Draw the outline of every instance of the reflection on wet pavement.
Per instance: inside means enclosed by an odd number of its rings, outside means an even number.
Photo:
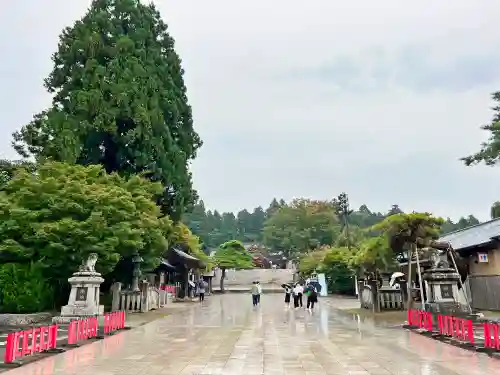
[[[46,375],[59,374],[102,375],[205,374],[270,375],[295,374],[384,375],[388,374],[409,375],[475,375],[500,374],[500,362],[485,355],[464,350],[401,329],[389,328],[340,312],[325,300],[321,300],[313,314],[303,309],[284,309],[282,295],[263,295],[261,307],[253,309],[249,295],[231,294],[222,296],[211,296],[203,305],[193,304],[184,313],[175,314],[140,327],[70,351],[6,372],[5,375]]]

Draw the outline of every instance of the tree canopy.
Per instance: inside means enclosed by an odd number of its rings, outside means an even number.
[[[492,98],[495,103],[493,109],[494,112],[492,121],[488,124],[481,126],[481,129],[490,133],[487,141],[482,143],[479,151],[469,156],[460,159],[468,166],[484,163],[489,166],[497,165],[500,161],[500,92],[496,92],[492,94]]]
[[[129,256],[138,251],[145,261],[145,266],[154,267],[168,244],[166,239],[172,231],[172,224],[168,217],[161,217],[160,209],[151,198],[162,189],[161,184],[148,181],[137,176],[127,178],[105,172],[101,166],[82,166],[53,162],[38,166],[36,174],[20,169],[0,192],[0,258],[3,263],[24,264],[35,263],[45,267],[42,271],[50,285],[66,285],[69,277],[90,253],[97,253],[99,258],[97,265],[99,272],[105,274],[111,271],[121,257]]]
[[[303,199],[296,199],[289,204],[283,206],[276,210],[272,216],[266,220],[263,229],[263,239],[265,244],[275,250],[282,251],[285,256],[289,259],[295,259],[300,254],[316,248],[322,245],[332,245],[335,239],[340,234],[340,226],[336,211],[336,207],[330,202],[315,201]]]
[[[491,219],[495,219],[500,217],[500,202],[498,201],[496,202],[494,202],[491,207],[490,212]]]
[[[396,256],[410,250],[410,246],[417,246],[424,247],[430,245],[431,241],[438,238],[440,233],[440,228],[444,221],[443,219],[436,217],[429,213],[422,213],[415,212],[408,214],[401,213],[389,216],[383,221],[372,228],[376,231],[381,231],[387,239],[390,248]]]
[[[180,59],[174,49],[174,42],[154,5],[134,0],[94,0],[84,17],[72,26],[63,30],[57,51],[53,55],[54,68],[45,81],[46,90],[53,95],[52,106],[34,116],[33,120],[14,135],[14,147],[24,157],[33,156],[40,161],[49,158],[54,160],[85,165],[102,164],[108,173],[117,172],[124,176],[143,174],[153,181],[161,182],[163,189],[159,201],[164,212],[176,221],[196,200],[196,193],[192,187],[191,174],[188,167],[202,143],[193,126],[192,114],[187,99]]]
[[[235,240],[231,240],[221,245],[217,250],[214,256],[214,262],[222,271],[220,279],[220,290],[224,292],[224,281],[227,269],[248,269],[253,268],[254,264],[252,254],[246,250],[243,244],[239,241]]]
[[[196,203],[192,211],[184,215],[183,222],[197,235],[208,250],[215,250],[223,243],[235,239],[247,244],[257,244],[261,250],[265,250],[266,257],[279,261],[284,254],[279,255],[282,248],[281,244],[277,241],[279,247],[275,249],[273,241],[264,243],[264,228],[268,225],[283,219],[283,212],[290,212],[285,207],[290,206],[281,199],[273,199],[268,208],[257,207],[253,209],[244,209],[236,213],[221,212],[217,210],[208,210],[202,200]],[[354,209],[348,216],[350,245],[357,246],[367,237],[377,236],[379,233],[370,233],[369,229],[392,214],[398,213],[401,209],[396,204],[391,206],[387,212],[383,213],[370,210],[366,205],[361,205],[358,209]],[[332,243],[320,243],[320,245],[332,245],[336,247],[347,247],[347,229],[342,221],[338,217],[338,213],[333,213],[337,219],[330,221],[334,228],[334,237]],[[452,232],[469,226],[478,224],[479,220],[472,215],[454,221],[448,218],[441,227],[441,234]],[[296,224],[293,215],[287,215],[282,224],[290,229]],[[280,208],[283,208],[279,216],[271,221],[267,221],[278,212]],[[270,233],[267,241],[280,238]],[[335,206],[335,202],[328,203]]]
[[[222,244],[216,252],[214,258],[215,262],[220,268],[227,269],[246,269],[253,268],[253,258],[251,254],[246,250],[242,243],[236,240],[232,240]]]

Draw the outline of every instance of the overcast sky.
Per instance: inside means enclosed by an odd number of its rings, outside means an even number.
[[[492,119],[490,93],[500,89],[500,35],[497,31],[500,6],[499,0],[422,0],[415,2],[396,0],[361,1],[317,0],[239,0],[156,0],[174,38],[186,72],[185,78],[196,127],[205,144],[193,166],[195,185],[208,207],[223,210],[236,210],[268,204],[273,197],[289,200],[295,197],[328,199],[346,190],[353,205],[367,204],[371,209],[385,211],[394,203],[406,210],[425,210],[453,218],[472,213],[483,219],[488,218],[490,203],[500,199],[500,167],[464,167],[458,159],[475,151],[488,135],[478,127]],[[0,130],[0,158],[16,158],[10,143],[12,133],[51,102],[41,83],[51,69],[50,55],[55,51],[61,29],[82,17],[91,0],[23,0],[2,5],[0,16],[0,80],[0,107],[2,119]]]

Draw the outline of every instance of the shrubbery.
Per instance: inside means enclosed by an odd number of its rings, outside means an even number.
[[[0,312],[5,313],[31,313],[49,310],[53,308],[54,294],[49,282],[44,278],[41,264],[37,263],[19,264],[9,263],[0,266]]]

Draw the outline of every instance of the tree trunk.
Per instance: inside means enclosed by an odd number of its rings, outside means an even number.
[[[220,287],[221,293],[223,293],[225,292],[224,287],[224,281],[226,274],[226,270],[225,268],[221,268],[221,274],[220,283]]]

